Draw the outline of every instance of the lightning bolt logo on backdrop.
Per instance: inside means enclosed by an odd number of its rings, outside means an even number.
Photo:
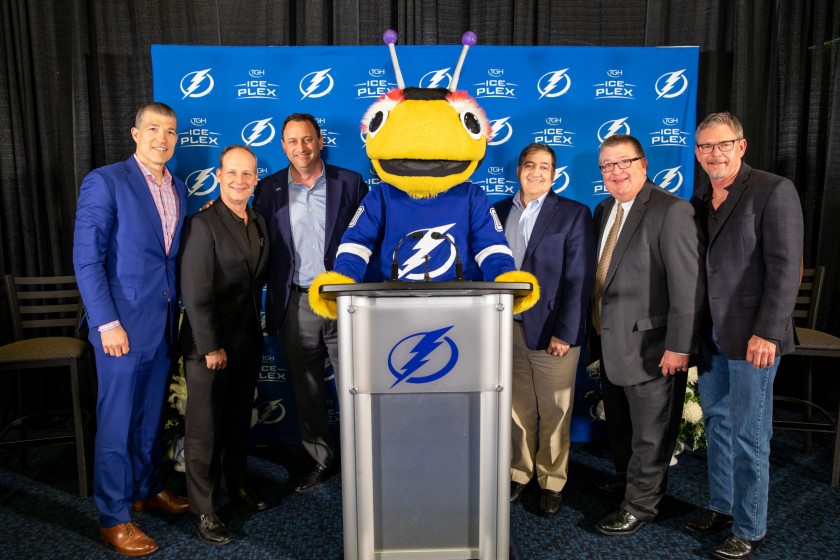
[[[598,137],[599,143],[602,143],[605,139],[618,133],[627,134],[631,134],[630,127],[626,122],[629,117],[623,117],[623,118],[611,120],[604,123],[599,128],[597,135]]]
[[[490,123],[493,135],[493,140],[487,143],[489,147],[506,143],[511,137],[513,133],[513,128],[509,121],[510,116],[490,121]]]
[[[270,122],[273,117],[253,121],[245,125],[242,130],[241,137],[246,146],[257,147],[264,146],[272,141],[276,132],[275,128]]]
[[[216,176],[213,172],[215,168],[211,167],[209,168],[196,170],[189,174],[185,181],[188,191],[188,196],[204,196],[209,194],[214,191],[218,183]],[[209,187],[203,188],[209,177],[210,183]]]
[[[571,85],[571,79],[568,73],[568,68],[559,70],[549,72],[540,77],[537,84],[537,88],[540,95],[539,99],[546,97],[553,98],[566,94]],[[557,86],[563,82],[562,88]]]
[[[430,264],[429,276],[433,279],[443,275],[453,266],[456,256],[454,247],[443,239],[434,239],[430,236],[435,232],[445,235],[454,242],[452,236],[445,233],[456,224],[453,223],[423,230],[415,231],[425,231],[425,235],[407,250],[414,252],[400,265],[398,278],[415,281],[420,281],[424,279],[426,258],[428,256]],[[434,251],[442,244],[449,248],[448,252]],[[400,255],[406,252],[406,242],[400,249]],[[440,266],[441,254],[444,254],[445,261]],[[420,267],[420,272],[410,273],[415,270]]]
[[[182,100],[188,97],[195,98],[199,98],[205,96],[211,92],[214,86],[214,79],[209,73],[211,68],[190,72],[183,76],[180,82],[180,87],[181,91],[184,95]],[[206,80],[207,86],[202,90],[198,91],[200,87]]]
[[[683,183],[683,177],[680,171],[681,166],[671,168],[667,168],[662,170],[654,176],[653,181],[663,189],[673,193],[679,190]]]
[[[299,85],[299,89],[303,96],[301,99],[309,98],[313,99],[322,97],[330,93],[334,86],[334,81],[329,72],[332,68],[328,68],[307,74],[302,78]]]
[[[396,343],[389,353],[388,360],[388,368],[396,379],[391,388],[404,381],[413,384],[420,384],[427,383],[440,379],[451,371],[457,363],[459,355],[457,346],[451,338],[444,335],[452,329],[454,325],[431,331],[414,333]]]
[[[552,181],[552,187],[555,193],[559,194],[565,190],[570,184],[570,178],[568,172],[567,173],[568,166],[560,166],[555,169],[554,177]]]
[[[435,88],[444,87],[448,88],[451,81],[452,77],[449,73],[450,67],[432,71],[430,71],[420,78],[420,87],[427,88]],[[444,84],[444,79],[447,82]]]
[[[684,73],[686,68],[672,72],[666,73],[659,77],[655,84],[655,89],[658,95],[657,100],[663,97],[668,98],[672,98],[680,96],[687,90],[688,84],[688,80]],[[680,88],[674,91],[678,83],[680,83]]]

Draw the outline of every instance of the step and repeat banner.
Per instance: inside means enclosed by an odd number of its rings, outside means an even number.
[[[606,137],[619,133],[631,134],[641,141],[649,161],[648,176],[662,188],[688,199],[693,190],[693,137],[695,128],[699,48],[695,47],[634,48],[580,47],[503,47],[478,45],[469,50],[457,87],[470,93],[485,111],[495,132],[484,160],[471,178],[495,201],[517,192],[516,166],[520,149],[533,142],[549,144],[558,155],[553,190],[593,208],[607,195],[597,163],[598,146]],[[387,46],[341,47],[209,47],[154,45],[152,51],[154,97],[175,109],[179,120],[178,143],[169,169],[185,181],[189,192],[188,213],[193,213],[219,193],[215,173],[221,149],[230,144],[247,144],[258,156],[260,178],[280,170],[289,165],[281,146],[282,123],[287,115],[297,112],[310,113],[318,119],[324,139],[323,157],[329,163],[358,171],[372,189],[380,182],[366,156],[359,123],[367,107],[397,85]],[[269,340],[258,390],[253,439],[256,443],[294,443],[297,437],[290,382],[277,339]],[[396,46],[406,86],[448,87],[462,46]],[[579,374],[573,440],[590,439],[589,403],[582,397],[593,381]],[[339,421],[334,381],[330,381],[334,423]]]

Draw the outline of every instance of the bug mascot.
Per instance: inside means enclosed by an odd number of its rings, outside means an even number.
[[[399,87],[376,100],[363,117],[362,132],[366,138],[366,152],[382,182],[366,196],[342,238],[333,270],[317,276],[309,290],[310,305],[316,314],[333,319],[337,317],[336,302],[323,299],[318,289],[323,285],[387,280],[422,281],[473,280],[503,282],[529,282],[534,286],[531,294],[514,299],[513,313],[519,313],[532,307],[540,297],[536,278],[527,272],[517,270],[500,222],[482,189],[468,180],[484,156],[492,133],[487,117],[475,100],[463,91],[456,91],[458,77],[469,46],[475,44],[476,34],[467,31],[462,38],[463,48],[449,88],[405,87],[395,52],[396,32],[389,30],[382,36],[390,51]]]

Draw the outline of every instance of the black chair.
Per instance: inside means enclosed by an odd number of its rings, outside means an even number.
[[[0,447],[22,448],[22,465],[26,469],[25,450],[32,446],[61,443],[75,443],[78,474],[79,496],[87,497],[87,472],[85,458],[84,416],[81,406],[80,370],[87,353],[87,342],[78,338],[66,336],[41,336],[59,329],[68,334],[76,332],[81,312],[81,300],[74,276],[46,277],[17,277],[9,273],[5,277],[5,285],[12,321],[15,342],[0,346],[0,373],[17,372],[18,379],[18,417],[0,432]],[[38,437],[29,437],[28,424],[45,414],[24,415],[23,388],[25,384],[24,372],[28,370],[60,367],[69,369],[72,404],[73,432],[53,435],[42,429]],[[6,436],[16,430],[20,437],[8,441]]]
[[[832,414],[813,402],[813,358],[817,357],[840,358],[840,338],[815,329],[825,274],[825,267],[804,270],[794,315],[795,322],[803,322],[805,326],[796,325],[796,349],[791,355],[801,357],[801,367],[799,371],[803,374],[803,398],[776,395],[773,400],[794,403],[805,407],[802,421],[793,421],[774,419],[773,424],[774,429],[787,429],[805,431],[805,451],[811,451],[811,433],[826,433],[835,434],[831,476],[831,487],[840,486],[840,404],[836,413]],[[837,376],[836,369],[831,374]]]

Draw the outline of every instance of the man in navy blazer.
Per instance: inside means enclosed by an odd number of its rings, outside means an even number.
[[[303,444],[314,463],[311,470],[297,483],[296,492],[306,492],[318,486],[336,459],[330,436],[324,392],[324,359],[328,356],[336,376],[338,372],[337,323],[316,316],[309,306],[308,289],[311,282],[319,274],[332,269],[340,239],[368,190],[359,173],[324,163],[321,157],[323,139],[318,123],[312,115],[295,113],[287,117],[283,125],[282,144],[290,166],[259,181],[252,207],[266,219],[270,244],[270,258],[267,283],[266,314],[267,331],[270,335],[280,329],[294,392],[297,415]]]
[[[747,144],[741,123],[729,112],[711,114],[697,127],[695,156],[710,179],[696,190],[692,200],[708,241],[706,264],[708,295],[701,333],[698,387],[701,399],[708,446],[709,510],[684,525],[690,531],[710,535],[731,526],[731,534],[712,553],[719,558],[743,558],[749,556],[765,535],[768,502],[770,441],[772,434],[772,398],[774,378],[781,356],[794,350],[793,310],[798,291],[803,242],[803,219],[799,197],[792,182],[783,177],[754,169],[742,161]]]
[[[592,219],[589,209],[581,203],[559,196],[551,190],[557,158],[551,147],[541,144],[532,144],[522,149],[517,169],[520,188],[517,194],[494,205],[515,259],[517,269],[535,274],[543,293],[538,304],[514,319],[513,349],[511,502],[515,501],[535,473],[541,490],[540,513],[545,516],[556,515],[561,503],[561,494],[567,479],[573,397],[576,373],[584,334],[584,324],[595,272],[595,245]]]
[[[174,111],[163,103],[148,103],[139,109],[131,133],[137,147],[135,154],[125,161],[91,171],[82,182],[76,215],[73,256],[77,281],[86,309],[86,319],[95,353],[98,381],[97,423],[93,495],[100,513],[100,536],[123,554],[144,555],[157,551],[157,544],[132,523],[129,508],[139,511],[154,509],[177,514],[188,510],[187,500],[162,489],[158,468],[162,453],[161,413],[173,358],[179,314],[176,269],[181,231],[188,200],[185,185],[164,166],[173,154],[177,138],[177,120]]]

